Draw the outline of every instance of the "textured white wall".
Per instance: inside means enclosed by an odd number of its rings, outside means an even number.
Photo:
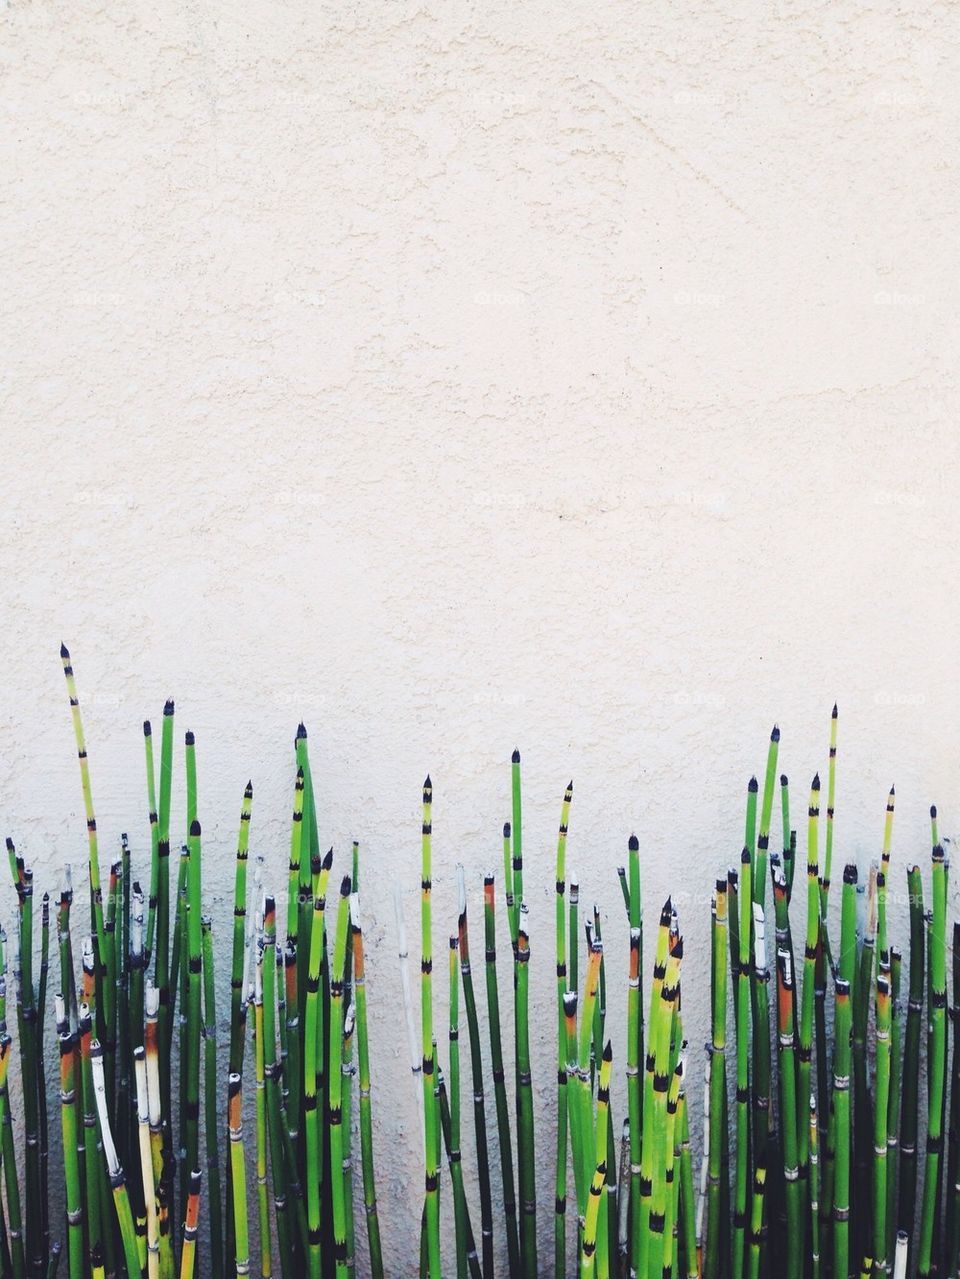
[[[563,784],[575,778],[570,855],[609,918],[612,1031],[619,1051],[625,928],[614,870],[632,828],[642,839],[648,934],[666,892],[681,890],[694,1079],[701,1073],[709,883],[740,847],[743,789],[778,718],[796,803],[825,757],[830,704],[841,702],[838,851],[865,860],[878,848],[886,786],[898,783],[898,867],[926,849],[926,805],[937,798],[952,829],[960,742],[957,683],[957,340],[956,13],[923,7],[578,4],[230,3],[69,7],[10,0],[2,16],[3,262],[0,818],[51,886],[63,858],[82,861],[85,831],[57,645],[71,643],[84,705],[104,850],[128,829],[142,865],[146,840],[140,720],[176,695],[179,726],[197,731],[210,906],[223,933],[242,785],[255,780],[253,840],[278,888],[285,863],[294,728],[301,714],[310,725],[324,839],[344,854],[352,836],[365,850],[382,1221],[391,1275],[414,1273],[419,1205],[415,1121],[400,1031],[390,887],[401,876],[415,923],[420,780],[429,768],[435,784],[437,950],[455,916],[454,863],[468,866],[476,930],[480,871],[498,862],[513,745],[524,751],[541,1178],[541,1240],[550,1235],[553,846]]]

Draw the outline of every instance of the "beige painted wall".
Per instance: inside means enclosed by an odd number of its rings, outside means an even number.
[[[498,861],[513,745],[524,749],[541,1167],[541,1240],[550,1238],[553,845],[563,783],[575,777],[570,856],[607,915],[613,973],[626,952],[616,868],[631,829],[642,839],[648,925],[669,890],[678,894],[691,956],[686,995],[695,1082],[701,1076],[709,884],[740,846],[743,788],[776,718],[783,728],[783,762],[801,793],[824,761],[830,704],[842,706],[837,848],[865,864],[878,847],[886,786],[898,783],[897,871],[926,848],[926,805],[938,799],[950,832],[957,804],[957,333],[956,14],[943,7],[614,5],[208,3],[70,7],[10,0],[0,16],[3,274],[0,818],[52,887],[62,859],[84,857],[80,798],[57,646],[71,643],[86,711],[96,800],[106,850],[128,829],[142,862],[146,837],[140,721],[176,694],[179,726],[197,731],[210,906],[224,935],[239,796],[249,775],[256,785],[253,842],[277,888],[285,864],[293,730],[301,714],[310,725],[325,842],[364,844],[383,1221],[391,1275],[414,1273],[417,1229],[416,1124],[400,1032],[390,886],[401,876],[414,923],[420,780],[429,768],[435,783],[437,943],[454,920],[454,863],[468,866],[475,925],[480,871]],[[616,1041],[624,990],[612,981],[611,1016]]]

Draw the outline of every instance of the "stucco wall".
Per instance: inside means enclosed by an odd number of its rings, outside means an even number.
[[[176,695],[179,726],[197,731],[209,904],[223,937],[241,788],[254,778],[253,843],[278,889],[285,866],[293,732],[301,715],[310,726],[324,839],[343,855],[354,836],[364,847],[381,1208],[390,1274],[414,1274],[419,1206],[415,1117],[401,1033],[390,888],[400,876],[415,923],[420,780],[435,780],[436,947],[455,918],[454,863],[466,864],[476,927],[480,872],[498,862],[513,745],[523,749],[541,1175],[541,1240],[550,1233],[553,847],[563,785],[574,776],[570,856],[607,917],[614,1044],[623,1007],[624,918],[614,870],[632,829],[641,837],[649,940],[660,901],[678,890],[690,958],[684,995],[696,1082],[701,1072],[709,885],[742,841],[742,793],[776,719],[798,811],[814,768],[824,767],[830,704],[841,703],[838,853],[866,860],[878,849],[886,787],[897,782],[896,872],[927,848],[926,805],[937,799],[952,830],[958,763],[957,315],[956,15],[939,6],[577,4],[237,3],[65,6],[10,0],[2,10],[3,258],[0,819],[51,887],[63,858],[83,861],[85,829],[57,646],[71,644],[84,705],[105,859],[126,829],[143,864],[146,836],[140,720]]]

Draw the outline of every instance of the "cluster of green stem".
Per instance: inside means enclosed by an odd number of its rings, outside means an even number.
[[[511,759],[510,819],[503,827],[503,905],[510,974],[498,962],[496,874],[483,876],[484,1027],[471,962],[467,881],[460,867],[446,969],[448,1022],[438,1034],[433,943],[433,786],[428,776],[422,794],[419,1031],[409,977],[401,892],[396,897],[403,1004],[423,1147],[420,1279],[530,1279],[549,1273],[564,1279],[815,1279],[960,1273],[960,929],[955,923],[948,1006],[948,862],[931,809],[930,910],[925,912],[920,864],[905,870],[910,906],[906,1006],[901,1001],[902,955],[888,933],[895,793],[888,796],[878,859],[864,869],[846,860],[838,909],[830,910],[837,750],[836,707],[830,729],[825,837],[821,846],[820,776],[813,777],[807,806],[805,890],[793,910],[797,849],[787,776],[778,774],[780,731],[771,733],[762,785],[750,779],[740,859],[713,888],[700,1188],[695,1182],[686,1089],[689,1027],[680,993],[684,942],[672,901],[662,905],[645,986],[640,841],[631,835],[619,877],[628,926],[624,1007],[608,1009],[608,954],[599,907],[581,911],[579,883],[566,864],[573,782],[562,795],[555,878],[555,1088],[534,1076],[530,917],[525,882],[520,752]],[[150,879],[144,893],[125,834],[104,891],[86,745],[70,653],[62,649],[88,830],[89,917],[74,928],[72,874],[67,866],[54,919],[45,892],[36,929],[33,873],[11,839],[6,842],[18,916],[10,942],[0,929],[0,1279],[53,1279],[64,1247],[69,1279],[225,1279],[229,1276],[335,1279],[386,1274],[379,1225],[359,847],[353,844],[327,909],[334,851],[322,854],[306,730],[299,726],[291,766],[293,803],[285,910],[267,890],[260,858],[248,877],[253,785],[242,796],[230,936],[229,1038],[218,1047],[214,925],[205,911],[196,739],[186,733],[182,763],[185,822],[180,839],[171,832],[175,706],[165,704],[159,754],[144,724]],[[536,1097],[555,1098],[552,1250],[538,1236]],[[60,1124],[50,1131],[44,1034],[51,1005],[58,1039]],[[469,1054],[473,1164],[464,1152],[462,1029]],[[626,1080],[624,1112],[616,1124],[612,1082],[618,1058]],[[17,1055],[5,1007],[12,980]],[[61,1167],[65,1219],[50,1212],[57,1198]],[[778,787],[781,842],[771,830]],[[446,1074],[437,1039],[446,1039]]]

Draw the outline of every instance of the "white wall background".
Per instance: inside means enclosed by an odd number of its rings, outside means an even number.
[[[956,14],[941,7],[578,4],[226,3],[69,7],[10,0],[2,12],[3,262],[0,819],[52,887],[62,860],[83,861],[85,827],[57,646],[71,644],[85,711],[104,858],[127,829],[142,865],[147,840],[140,722],[176,695],[179,727],[197,731],[209,906],[224,929],[241,788],[255,780],[253,843],[282,887],[296,720],[309,722],[325,842],[364,844],[383,1228],[391,1275],[414,1273],[419,1209],[415,1118],[399,1027],[390,887],[402,876],[413,924],[421,778],[434,775],[437,949],[455,915],[454,863],[468,866],[476,929],[480,871],[498,861],[513,745],[524,750],[527,870],[532,921],[543,1244],[550,1238],[553,846],[563,784],[575,778],[570,856],[607,915],[612,974],[626,954],[616,867],[631,829],[641,836],[649,937],[662,898],[681,889],[694,1078],[701,1072],[709,885],[742,841],[742,793],[776,719],[798,811],[814,768],[824,767],[830,704],[841,702],[837,853],[867,861],[878,848],[887,785],[897,782],[896,874],[927,849],[926,805],[937,799],[950,832],[957,806],[957,331]],[[614,979],[610,1007],[616,1048],[623,993]]]

